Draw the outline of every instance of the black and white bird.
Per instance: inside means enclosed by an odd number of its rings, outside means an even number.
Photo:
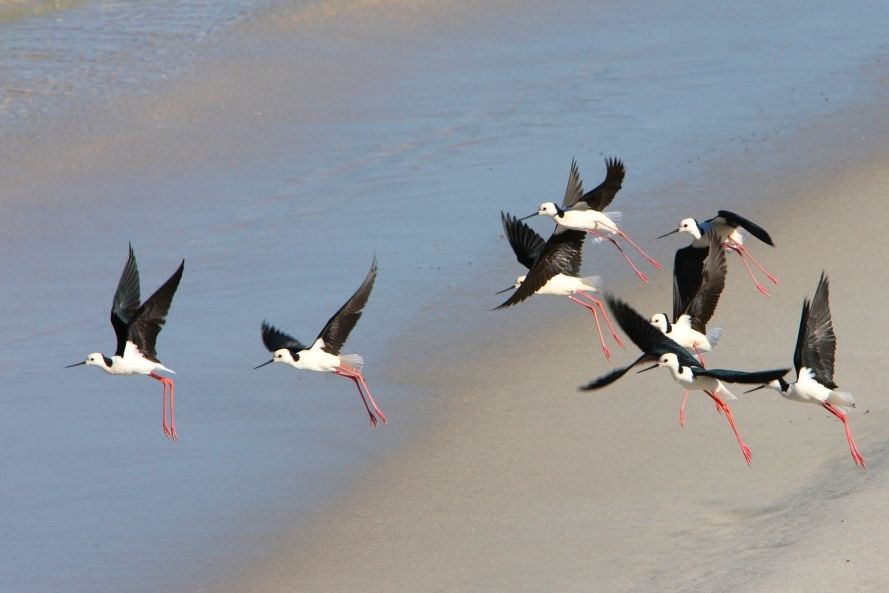
[[[518,261],[530,270],[528,274],[519,276],[513,285],[496,294],[515,289],[514,293],[496,309],[508,307],[522,301],[535,294],[564,296],[590,310],[593,314],[604,355],[610,361],[611,353],[605,342],[596,307],[600,310],[610,330],[613,339],[623,348],[623,343],[614,328],[601,301],[592,295],[600,291],[601,280],[598,276],[580,277],[583,244],[586,234],[582,231],[570,230],[558,227],[546,243],[541,236],[514,216],[501,212],[501,218],[506,235]]]
[[[753,372],[746,372],[723,369],[704,369],[690,353],[657,329],[625,302],[610,296],[606,296],[609,307],[622,329],[644,353],[628,366],[617,369],[583,386],[580,390],[596,390],[607,386],[620,378],[636,365],[648,361],[655,361],[654,365],[638,372],[642,372],[661,366],[669,369],[674,380],[686,389],[703,391],[714,400],[717,406],[725,415],[737,439],[745,460],[749,464],[752,458],[750,451],[738,432],[731,409],[724,399],[737,399],[723,383],[765,383],[784,375],[790,369],[782,369]]]
[[[523,218],[522,220],[538,215],[551,217],[558,225],[566,228],[588,232],[598,238],[610,241],[620,252],[639,278],[644,282],[648,283],[648,277],[637,267],[612,235],[616,235],[625,240],[632,246],[656,269],[661,270],[662,265],[643,251],[616,223],[617,216],[605,214],[604,209],[609,206],[622,186],[625,175],[624,164],[618,159],[609,157],[606,161],[606,178],[595,189],[583,194],[576,162],[572,161],[569,183],[569,189],[566,193],[561,208],[553,202],[542,203],[536,212]],[[572,180],[577,184],[572,192]]]
[[[834,380],[834,368],[836,345],[836,337],[833,329],[829,301],[829,288],[828,279],[823,272],[812,301],[804,299],[798,336],[793,360],[797,375],[797,382],[789,383],[782,378],[777,378],[748,392],[768,387],[773,389],[789,400],[820,405],[842,422],[853,461],[861,467],[865,467],[865,462],[856,445],[848,423],[846,409],[855,407],[855,400],[850,393],[840,391]]]
[[[711,351],[718,341],[722,328],[715,328],[708,332],[706,327],[712,317],[725,286],[726,270],[726,257],[719,238],[713,231],[707,235],[710,239],[707,256],[697,277],[681,273],[682,269],[674,268],[672,323],[667,313],[657,313],[651,317],[650,323],[683,347],[695,353],[703,364],[702,353]]]
[[[696,261],[702,262],[706,256],[707,244],[706,232],[711,229],[719,235],[723,242],[724,247],[737,253],[757,288],[763,295],[769,295],[768,290],[760,284],[746,260],[749,258],[765,275],[774,284],[780,284],[779,280],[764,267],[749,251],[744,245],[744,237],[739,228],[767,244],[774,247],[774,243],[767,231],[760,226],[737,214],[726,210],[720,210],[715,217],[699,222],[693,218],[686,218],[679,222],[679,227],[657,238],[662,238],[675,233],[686,232],[692,235],[693,241],[683,256],[683,267],[693,267]]]
[[[133,250],[130,244],[128,258],[117,287],[112,304],[111,321],[117,340],[115,354],[109,357],[99,353],[91,353],[84,361],[69,365],[65,368],[83,365],[95,366],[111,375],[146,375],[163,383],[163,418],[162,425],[164,434],[175,442],[178,437],[175,423],[174,398],[174,380],[156,373],[160,371],[174,373],[158,360],[155,346],[157,337],[164,325],[172,300],[180,281],[184,268],[184,259],[174,274],[144,302],[140,304],[140,285],[139,274]]]
[[[329,320],[310,347],[305,345],[264,321],[261,326],[263,343],[268,350],[273,353],[272,359],[254,368],[258,369],[274,362],[285,363],[297,369],[333,373],[353,380],[365,405],[372,426],[376,427],[378,421],[387,422],[386,417],[373,398],[360,368],[364,362],[362,356],[355,354],[341,354],[340,351],[359,319],[371,293],[377,274],[377,262],[374,256],[371,267],[362,284],[346,302]]]
[[[702,352],[709,352],[716,344],[721,334],[721,328],[713,328],[708,332],[706,327],[713,315],[725,285],[726,269],[726,260],[719,236],[711,230],[706,235],[709,239],[707,254],[698,275],[689,273],[689,267],[674,266],[673,301],[672,323],[666,313],[655,314],[650,319],[650,323],[680,345],[696,355],[702,367],[706,367]],[[686,389],[680,409],[680,425],[684,426],[686,405],[689,392]]]

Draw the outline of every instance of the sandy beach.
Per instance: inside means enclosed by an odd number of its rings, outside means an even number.
[[[882,385],[884,207],[889,180],[889,96],[883,3],[863,1],[856,12],[803,2],[753,8],[696,2],[556,3],[326,0],[270,2],[109,4],[80,0],[2,22],[0,124],[6,142],[0,160],[0,252],[4,387],[0,409],[0,593],[205,591],[209,592],[633,592],[885,592],[889,579],[881,554],[888,535],[886,406]],[[492,311],[520,269],[501,234],[500,210],[523,217],[545,199],[561,199],[570,159],[577,158],[587,189],[599,181],[607,154],[623,158],[629,175],[613,207],[623,212],[622,227],[666,266],[643,287],[609,245],[586,245],[583,270],[646,315],[671,309],[671,262],[685,235],[655,240],[685,217],[733,210],[767,227],[778,246],[747,245],[782,281],[767,298],[757,293],[736,256],[729,255],[729,280],[712,325],[725,328],[710,365],[748,370],[791,366],[802,299],[813,294],[822,269],[830,275],[833,318],[839,341],[836,380],[858,399],[850,423],[869,467],[861,471],[851,461],[839,422],[821,409],[785,401],[771,390],[740,396],[733,413],[754,457],[747,468],[724,418],[699,394],[692,396],[684,429],[677,422],[681,390],[663,371],[630,375],[603,392],[579,393],[578,386],[638,356],[632,344],[603,360],[590,315],[565,299],[536,297],[509,310]],[[160,388],[151,382],[62,367],[113,345],[107,307],[129,243],[135,247],[146,293],[186,258],[186,270],[157,353],[176,373],[180,442],[173,446],[159,431]],[[364,355],[368,380],[391,421],[379,431],[370,430],[354,390],[339,379],[274,367],[251,370],[269,357],[258,336],[264,317],[307,342],[362,279],[374,253],[380,262],[380,279],[346,350]],[[551,221],[533,219],[537,232],[550,234]]]

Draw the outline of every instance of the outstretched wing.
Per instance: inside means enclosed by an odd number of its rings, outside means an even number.
[[[286,348],[294,354],[305,349],[307,347],[291,336],[277,329],[266,321],[263,321],[261,327],[262,339],[265,346],[271,353],[283,348]]]
[[[739,226],[761,241],[769,245],[775,246],[768,232],[760,226],[745,218],[735,213],[725,210],[720,210],[715,218],[720,219],[731,227],[736,228]]]
[[[794,357],[794,365],[798,375],[802,366],[811,369],[814,377],[818,382],[830,389],[838,388],[833,379],[836,344],[836,337],[833,330],[829,302],[829,282],[823,271],[817,289],[811,303],[807,299],[804,301],[800,326]]]
[[[569,173],[569,177],[562,205],[562,209],[567,209],[573,206],[582,199],[583,191],[582,182],[577,165],[576,160],[572,159],[571,167]]]
[[[155,344],[157,336],[166,322],[166,318],[174,295],[178,287],[184,268],[184,259],[175,273],[142,304],[134,315],[128,326],[128,339],[137,346],[139,350],[145,358],[157,362]],[[117,354],[122,355],[122,350]]]
[[[330,354],[337,355],[359,319],[366,304],[374,284],[377,273],[377,262],[374,255],[371,267],[366,277],[361,285],[339,310],[330,318],[318,337],[324,341],[323,349]]]
[[[625,174],[625,169],[623,164],[618,158],[610,157],[605,160],[607,169],[605,179],[596,187],[582,196],[580,201],[585,202],[592,210],[602,211],[612,202],[617,192],[621,189]]]
[[[128,337],[128,325],[140,307],[140,287],[139,274],[133,249],[130,243],[128,258],[120,278],[113,300],[110,318],[117,340],[116,353],[122,356]]]
[[[519,262],[528,269],[530,269],[544,249],[545,242],[540,235],[526,224],[514,216],[507,213],[501,212],[502,223],[508,240]]]
[[[667,352],[672,352],[676,354],[681,366],[700,367],[700,363],[686,350],[651,324],[649,320],[643,317],[625,302],[607,294],[606,299],[614,317],[623,330],[637,346],[647,355],[656,358]]]
[[[702,283],[704,263],[708,253],[708,248],[689,245],[676,251],[674,262],[673,301],[673,323],[677,320],[684,312],[691,301],[697,293]]]
[[[495,309],[501,309],[518,303],[526,299],[535,293],[557,274],[579,277],[580,273],[582,248],[586,233],[585,231],[557,229],[545,244],[542,254],[537,259],[522,283],[505,302]]]
[[[631,369],[641,363],[654,360],[656,358],[647,354],[643,354],[628,366],[615,369],[605,375],[603,375],[585,385],[580,387],[579,390],[586,391],[600,389],[616,381],[625,375]]]
[[[776,369],[751,372],[747,372],[723,369],[704,369],[696,368],[695,375],[712,377],[724,382],[747,384],[764,384],[782,377],[788,373],[790,369]]]
[[[700,367],[700,363],[695,359],[683,348],[656,328],[625,302],[610,295],[606,295],[606,299],[614,317],[623,330],[630,338],[644,353],[628,366],[615,369],[609,373],[598,378],[581,387],[580,390],[593,390],[602,388],[618,380],[635,366],[643,362],[657,360],[663,353],[672,352],[677,356],[681,365],[692,367]]]
[[[706,334],[706,326],[712,317],[725,285],[726,272],[727,268],[725,254],[719,235],[712,231],[708,231],[709,247],[708,254],[703,266],[701,282],[699,288],[682,313],[690,316],[692,329],[701,333]],[[677,292],[674,287],[674,297]],[[674,321],[678,320],[677,316]]]

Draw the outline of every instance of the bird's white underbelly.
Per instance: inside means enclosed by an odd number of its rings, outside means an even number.
[[[300,353],[299,360],[291,364],[296,368],[303,370],[308,370],[322,372],[334,372],[340,365],[340,360],[339,356],[331,354],[319,348],[311,348]]]
[[[163,365],[140,356],[126,357],[112,356],[112,367],[100,367],[108,373],[115,375],[146,375],[158,370],[172,372]]]
[[[611,233],[615,233],[619,230],[617,224],[608,217],[605,213],[595,210],[590,209],[588,210],[569,210],[565,212],[563,216],[554,218],[558,224],[564,227],[579,230],[591,230]]]
[[[792,384],[786,392],[781,394],[788,399],[804,403],[822,404],[830,398],[831,390],[817,382],[811,375],[809,370],[805,367],[800,369],[800,375],[796,383]]]
[[[596,288],[585,283],[580,278],[561,274],[557,274],[547,281],[537,292],[538,294],[557,295],[563,296],[572,294],[578,291],[596,292]]]
[[[712,350],[712,346],[706,336],[695,330],[690,327],[685,327],[674,324],[670,332],[666,333],[666,335],[685,348],[691,350],[697,350],[703,352],[708,352]]]

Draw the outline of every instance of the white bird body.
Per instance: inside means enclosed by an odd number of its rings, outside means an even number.
[[[698,248],[708,247],[709,243],[706,235],[709,230],[712,230],[720,239],[724,244],[727,240],[731,245],[743,245],[744,237],[740,229],[732,226],[718,219],[699,222],[692,218],[686,218],[681,221],[678,228],[679,232],[686,232],[693,236],[692,246]]]
[[[843,408],[855,407],[855,402],[852,394],[827,388],[815,379],[812,370],[807,367],[801,367],[797,381],[793,383],[786,384],[786,391],[782,387],[779,381],[772,381],[766,385],[779,393],[785,398],[794,401],[819,405],[823,405],[825,402]]]
[[[618,234],[620,230],[615,221],[604,212],[593,209],[586,208],[563,210],[559,208],[552,202],[547,202],[540,205],[538,209],[538,215],[550,216],[557,224],[563,227],[576,230],[604,232],[611,234]]]
[[[690,367],[684,366],[680,367],[678,357],[672,353],[666,353],[658,360],[658,365],[669,369],[672,377],[675,381],[687,389],[708,391],[723,396],[727,399],[738,399],[735,395],[729,391],[719,379],[709,376],[695,375]]]
[[[282,348],[274,352],[273,358],[275,362],[283,362],[297,369],[321,372],[335,372],[344,366],[352,368],[359,368],[363,363],[363,358],[358,354],[336,355],[324,351],[324,340],[318,337],[311,348],[298,352],[296,360],[289,349]]]
[[[601,283],[600,276],[585,277],[583,278],[559,273],[548,280],[535,294],[545,295],[568,296],[580,292],[596,293],[600,291],[598,287]],[[516,288],[520,287],[527,276],[522,275],[517,278],[514,286]]]
[[[686,314],[681,315],[677,321],[669,324],[665,314],[659,313],[652,316],[650,320],[651,324],[656,327],[663,333],[681,346],[693,352],[710,352],[715,345],[721,332],[720,328],[715,328],[706,335],[693,329],[691,325],[691,317]]]
[[[163,371],[175,374],[175,372],[158,362],[149,360],[142,355],[137,346],[131,342],[127,341],[123,357],[115,355],[109,358],[100,353],[91,353],[85,360],[86,365],[98,367],[106,373],[114,375],[148,375],[156,371]]]

